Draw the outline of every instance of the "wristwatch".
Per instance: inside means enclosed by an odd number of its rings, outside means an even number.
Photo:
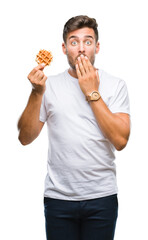
[[[87,96],[86,95],[86,99],[89,103],[89,101],[96,101],[100,99],[101,97],[99,92],[98,91],[94,91],[91,93]]]

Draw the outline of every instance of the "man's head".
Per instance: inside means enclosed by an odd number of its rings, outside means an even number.
[[[96,55],[99,51],[98,32],[97,28],[98,24],[97,24],[95,19],[94,18],[90,18],[87,16],[80,15],[72,18],[67,21],[64,27],[63,33],[63,37],[64,43],[62,44],[64,55],[66,53],[69,64],[73,70],[75,70],[75,66],[77,59],[81,54],[86,55],[89,59],[92,65],[94,65],[95,57],[95,53]]]
[[[67,38],[68,33],[72,32],[72,31],[86,27],[88,28],[92,28],[94,30],[96,42],[98,42],[99,37],[98,34],[98,28],[97,30],[98,25],[95,19],[93,18],[89,18],[89,17],[85,15],[81,15],[79,16],[73,17],[67,21],[65,25],[64,24],[63,35],[63,39],[65,44],[66,44]]]

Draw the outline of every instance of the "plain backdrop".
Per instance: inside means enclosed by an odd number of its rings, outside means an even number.
[[[130,139],[126,148],[120,152],[116,152],[117,177],[119,192],[119,213],[115,236],[115,240],[131,240],[148,239],[147,225],[148,203],[147,185],[148,181],[148,142],[147,138],[148,132],[148,117],[147,113],[148,97],[148,76],[147,72],[148,58],[148,34],[147,27],[148,17],[146,0],[137,1],[137,0],[93,0],[82,1],[78,0],[72,1],[68,0],[56,1],[44,0],[40,1],[36,0],[27,0],[23,1],[13,0],[14,1],[7,0],[0,3],[0,22],[1,26],[0,31],[1,35],[0,40],[0,112],[0,218],[0,239],[5,240],[11,239],[20,240],[46,240],[45,236],[43,200],[44,182],[46,171],[47,151],[48,145],[47,130],[45,125],[41,134],[31,145],[23,146],[19,143],[18,139],[17,122],[26,105],[31,90],[31,86],[27,78],[30,71],[36,66],[35,57],[39,50],[43,48],[47,50],[51,50],[54,58],[52,64],[45,69],[45,74],[48,75],[56,74],[65,70],[68,66],[66,57],[62,52],[62,33],[64,24],[69,18],[81,14],[96,18],[98,24],[100,47],[100,52],[96,58],[96,67],[103,69],[113,75],[125,80],[127,84],[130,98],[132,127]]]

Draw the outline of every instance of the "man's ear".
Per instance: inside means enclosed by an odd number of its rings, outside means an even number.
[[[66,55],[66,47],[65,43],[62,43],[62,49],[64,54]]]
[[[97,42],[96,47],[96,52],[95,52],[97,55],[100,49],[100,44],[101,43]]]

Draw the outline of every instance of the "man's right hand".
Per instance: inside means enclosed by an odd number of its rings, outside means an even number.
[[[43,71],[45,66],[44,64],[40,64],[36,67],[29,73],[28,78],[31,83],[33,87],[33,90],[37,93],[43,95],[43,92],[44,94],[46,88],[45,83],[47,79],[47,78],[44,73]]]

